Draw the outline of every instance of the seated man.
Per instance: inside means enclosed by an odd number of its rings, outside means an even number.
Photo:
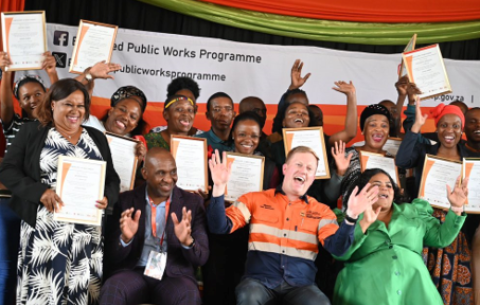
[[[176,304],[201,304],[201,299],[194,274],[196,267],[205,264],[209,254],[205,215],[202,198],[175,187],[177,179],[177,168],[174,158],[167,150],[160,148],[152,148],[147,153],[142,171],[146,185],[121,194],[119,200],[116,204],[112,218],[107,220],[107,227],[105,249],[105,265],[114,271],[102,288],[100,296],[100,304],[136,304],[148,302],[171,305]],[[145,270],[164,275],[160,280],[144,274]],[[161,264],[162,260],[166,260],[166,266]],[[160,263],[159,267],[150,261]]]
[[[314,283],[316,268],[314,262],[318,252],[318,242],[322,243],[323,247],[332,254],[345,253],[353,242],[356,218],[377,200],[378,187],[374,187],[367,191],[367,186],[353,200],[349,200],[345,220],[339,228],[335,215],[328,207],[305,194],[315,178],[318,158],[310,148],[299,146],[290,151],[283,167],[285,177],[283,183],[276,189],[245,194],[225,210],[224,201],[225,188],[231,171],[231,165],[227,165],[225,152],[221,163],[218,150],[209,162],[213,183],[212,198],[207,210],[207,218],[210,231],[217,234],[225,234],[230,233],[250,223],[249,248],[244,278],[236,289],[237,305],[267,304],[271,300],[282,299],[285,304],[309,305],[314,304],[330,304],[329,300]]]

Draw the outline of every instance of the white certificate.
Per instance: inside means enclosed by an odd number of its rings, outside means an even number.
[[[110,148],[114,167],[116,171],[120,178],[121,183],[120,186],[120,192],[124,192],[133,189],[135,181],[136,172],[137,168],[138,158],[135,153],[135,149],[139,142],[130,138],[123,137],[118,135],[107,132],[106,135]]]
[[[434,207],[440,208],[446,210],[450,208],[450,204],[447,198],[447,190],[446,186],[447,184],[453,189],[457,178],[462,174],[462,163],[443,159],[428,154],[425,159],[420,188],[418,197],[427,201]]]
[[[232,169],[229,181],[228,180],[225,196],[225,200],[233,202],[246,193],[262,191],[263,187],[263,179],[265,158],[260,156],[249,156],[241,154],[228,152],[227,154],[228,164],[232,163]]]
[[[396,156],[402,141],[403,140],[399,138],[395,138],[391,137],[393,138],[388,138],[386,142],[383,147],[383,150],[393,156]],[[361,147],[365,145],[365,142],[363,141],[359,142],[357,142],[352,145],[352,146],[357,147]]]
[[[1,12],[1,14],[3,50],[9,53],[10,60],[12,61],[12,65],[5,70],[9,71],[42,69],[43,53],[47,51],[46,34],[45,15],[45,11],[32,11],[28,12]]]
[[[88,68],[101,61],[111,62],[110,61],[117,33],[118,27],[113,25],[105,24],[83,20],[81,20],[79,26],[71,62],[70,69],[70,73],[82,73]]]
[[[362,173],[367,169],[371,169],[378,168],[383,170],[389,174],[396,184],[400,187],[400,181],[398,176],[398,172],[397,168],[395,164],[395,159],[387,157],[381,154],[367,152],[365,151],[359,151],[361,168]]]
[[[82,224],[87,224],[101,226],[103,210],[96,208],[96,201],[103,199],[104,195],[106,166],[106,162],[102,161],[60,156],[58,160],[57,181],[56,192],[62,200],[64,204],[60,211],[54,213],[54,220]]]
[[[330,174],[324,139],[323,131],[323,127],[309,127],[307,128],[283,128],[283,136],[285,148],[286,155],[288,155],[288,152],[294,148],[300,146],[305,146],[311,148],[316,154],[319,159],[315,179],[330,179]]]
[[[178,136],[171,136],[171,142],[170,144],[171,152],[176,161],[178,181],[177,182],[177,186],[185,190],[192,191],[197,191],[199,188],[208,194],[208,182],[207,159],[207,144],[206,139]]]
[[[403,53],[403,60],[405,64],[410,82],[414,82],[422,93],[419,96],[421,100],[452,92],[442,56],[438,44],[408,52]]]
[[[467,201],[465,207],[465,212],[478,214],[480,211],[480,159],[476,158],[464,158],[463,163],[462,175],[462,179],[469,178],[468,189],[468,196]]]

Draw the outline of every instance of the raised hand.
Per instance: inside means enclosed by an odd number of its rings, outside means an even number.
[[[452,211],[459,215],[463,212],[464,205],[468,197],[468,178],[464,179],[462,183],[460,183],[461,177],[459,176],[456,180],[453,192],[448,184],[446,185],[447,191],[447,197],[451,205]]]
[[[395,85],[396,89],[399,96],[403,96],[403,97],[407,96],[407,92],[409,85],[409,80],[407,75],[403,76],[395,83]]]
[[[5,68],[10,66],[12,63],[9,57],[8,53],[4,52],[0,52],[0,67],[3,72],[7,72],[5,70]]]
[[[42,195],[40,199],[40,201],[46,208],[49,212],[59,211],[64,204],[60,197],[51,189],[47,189]]]
[[[381,210],[381,207],[379,207],[375,210],[373,210],[373,206],[371,204],[369,207],[368,205],[366,209],[363,213],[363,217],[359,222],[359,224],[362,229],[363,233],[365,233],[369,226],[376,221]]]
[[[358,187],[355,187],[350,196],[348,202],[348,207],[346,212],[349,217],[356,218],[362,213],[370,206],[374,204],[378,199],[377,195],[379,190],[378,191],[378,186],[371,187],[371,183],[367,183],[367,184],[358,194]]]
[[[56,73],[56,61],[54,56],[52,56],[51,52],[48,51],[43,54],[44,58],[42,64],[42,69],[46,71],[49,74]]]
[[[90,68],[89,72],[95,80],[99,78],[104,79],[114,79],[114,76],[107,74],[121,69],[121,65],[113,63],[107,63],[104,61],[102,61],[97,63],[92,67]]]
[[[337,81],[333,83],[338,87],[332,87],[332,89],[345,94],[348,96],[355,95],[356,91],[355,87],[351,81],[348,83],[344,81]]]
[[[300,59],[296,59],[291,69],[291,83],[288,90],[292,90],[297,89],[304,85],[308,79],[310,77],[311,73],[307,73],[304,77],[301,76],[303,65],[303,61],[302,63]]]
[[[121,238],[125,243],[129,243],[137,232],[138,230],[139,221],[141,213],[141,210],[137,210],[135,213],[133,219],[132,217],[133,211],[134,213],[134,209],[132,206],[132,208],[125,210],[121,215],[120,220]]]
[[[428,114],[423,115],[421,111],[420,103],[420,99],[417,95],[415,103],[416,110],[415,117],[415,121],[411,129],[412,132],[416,133],[420,132],[421,128],[425,123],[427,118],[428,118]]]
[[[331,152],[336,164],[337,171],[337,175],[340,176],[344,176],[344,175],[350,164],[350,161],[353,155],[353,153],[349,153],[348,155],[345,155],[345,150],[346,144],[342,141],[340,140],[339,142],[335,142],[335,146],[331,148]]]
[[[407,90],[408,97],[409,101],[410,106],[411,105],[416,102],[417,95],[423,94],[422,93],[415,83],[408,83]]]
[[[191,210],[187,211],[186,207],[182,207],[182,219],[180,222],[174,212],[171,213],[171,217],[174,224],[174,231],[176,236],[182,245],[187,246],[191,246],[194,240],[191,235],[192,230],[191,229],[191,225],[192,217]]]
[[[226,152],[223,152],[222,156],[222,160],[220,160],[220,155],[217,149],[209,161],[209,166],[211,174],[212,179],[214,184],[212,194],[213,197],[217,197],[223,195],[225,191],[226,186],[230,177],[232,164],[227,164],[227,159]]]

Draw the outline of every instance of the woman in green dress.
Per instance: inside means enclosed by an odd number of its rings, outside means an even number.
[[[400,192],[390,176],[381,169],[371,169],[364,172],[347,194],[346,203],[354,188],[362,189],[367,183],[379,188],[377,200],[370,209],[360,216],[354,234],[354,242],[346,254],[336,258],[345,262],[345,266],[338,276],[334,293],[333,304],[399,304],[443,304],[442,299],[431,278],[422,258],[423,245],[441,248],[450,245],[459,232],[466,217],[463,211],[463,206],[467,197],[467,179],[462,183],[458,180],[453,191],[447,186],[447,197],[451,205],[443,225],[439,220],[432,216],[433,209],[426,200],[416,199],[410,204],[398,204]]]

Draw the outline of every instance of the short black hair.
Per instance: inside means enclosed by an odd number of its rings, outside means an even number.
[[[273,124],[272,131],[273,133],[277,132],[281,134],[282,134],[283,125],[283,121],[286,115],[286,112],[289,106],[293,104],[300,104],[304,105],[307,109],[309,116],[310,121],[309,124],[309,128],[315,121],[315,117],[311,109],[306,105],[302,103],[298,102],[293,102],[295,103],[287,104],[289,103],[284,103],[280,109],[278,111]]]
[[[285,97],[285,101],[287,101],[290,96],[297,94],[301,94],[303,95],[308,99],[306,92],[303,90],[298,88],[296,89],[290,90],[286,93]]]
[[[224,92],[219,92],[215,93],[211,96],[209,98],[207,102],[207,112],[210,111],[211,106],[211,102],[212,100],[220,97],[224,97],[230,99],[232,106],[234,105],[233,100],[229,95]]]
[[[261,132],[262,131],[261,122],[261,118],[253,111],[246,111],[236,116],[231,127],[230,134],[228,140],[230,144],[234,144],[233,137],[233,133],[236,127],[240,122],[249,120],[253,121],[257,123]]]
[[[198,99],[200,92],[201,88],[200,90],[198,83],[192,79],[188,77],[180,77],[176,78],[168,85],[167,90],[167,99],[174,95],[179,91],[185,89],[190,90],[195,98],[196,99]]]

